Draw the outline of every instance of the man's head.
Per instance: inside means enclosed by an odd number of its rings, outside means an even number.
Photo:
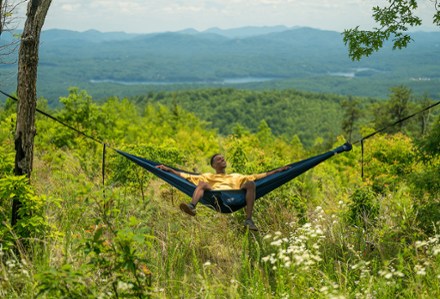
[[[211,166],[218,172],[225,169],[227,165],[224,157],[222,154],[216,153],[218,154],[215,154],[211,157],[210,162]]]

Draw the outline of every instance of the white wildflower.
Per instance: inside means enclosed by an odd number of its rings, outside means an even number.
[[[322,259],[319,255],[313,255],[312,257],[315,261],[319,262],[323,260]]]
[[[281,246],[282,244],[282,240],[280,239],[277,240],[270,243],[272,246]]]
[[[423,266],[419,265],[415,265],[414,270],[415,271],[417,275],[425,276],[426,274],[426,270]]]
[[[265,235],[263,239],[266,239],[264,240],[272,238],[272,235],[270,234],[266,234],[268,235]]]
[[[428,245],[429,244],[425,241],[416,241],[415,243],[415,247],[417,248]]]
[[[270,257],[271,256],[266,256],[262,258],[262,261],[265,262],[269,261]]]
[[[428,239],[428,243],[433,244],[437,243],[438,241],[437,237],[432,237]]]
[[[14,260],[8,260],[5,262],[7,266],[11,269],[13,269],[16,265]]]
[[[117,286],[118,289],[121,290],[127,290],[132,288],[133,286],[132,284],[121,281],[118,281]]]
[[[25,269],[23,269],[21,270],[23,274],[27,277],[31,277],[29,276],[29,272]]]
[[[311,223],[306,223],[301,227],[304,229],[312,228],[311,227]]]
[[[356,264],[351,266],[352,271],[353,270],[357,270],[355,269],[361,268],[362,264],[363,266],[364,264],[362,261]]]
[[[393,277],[393,273],[387,270],[379,270],[379,275],[383,277],[385,277],[385,279],[391,279]]]

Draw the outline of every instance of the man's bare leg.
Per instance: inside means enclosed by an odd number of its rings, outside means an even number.
[[[211,190],[211,186],[207,183],[206,182],[202,182],[197,185],[197,186],[193,193],[191,202],[190,204],[182,203],[180,205],[180,209],[184,212],[192,216],[196,216],[196,212],[195,209],[197,204],[203,196],[205,191],[207,190]]]
[[[242,189],[246,191],[245,200],[246,198],[246,208],[245,206],[246,217],[245,226],[246,226],[251,230],[258,230],[258,229],[253,222],[252,217],[253,211],[256,195],[256,187],[255,182],[251,181],[245,183],[242,187]]]
[[[204,195],[204,192],[208,190],[211,190],[211,186],[207,183],[206,182],[202,182],[198,184],[192,196],[192,199],[191,204],[195,207],[200,200]]]

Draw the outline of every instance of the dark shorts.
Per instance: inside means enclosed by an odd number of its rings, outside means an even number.
[[[241,209],[246,206],[245,194],[245,190],[229,190],[223,191],[218,190],[214,191],[206,191],[204,197],[199,201],[203,204],[212,209],[222,213],[231,213]]]

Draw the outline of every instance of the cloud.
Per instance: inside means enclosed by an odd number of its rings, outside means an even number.
[[[300,0],[162,0],[158,1],[132,0],[57,0],[52,2],[45,24],[45,28],[61,28],[81,31],[91,29],[106,31],[149,32],[160,31],[175,31],[190,27],[201,30],[213,27],[229,28],[249,25],[264,26],[276,25],[297,26],[306,26],[339,31],[358,25],[366,29],[373,25],[371,8],[375,5],[383,6],[388,3],[383,0],[324,0],[320,1]],[[433,2],[421,2],[422,9],[431,11],[427,15],[432,15],[434,11]]]
[[[76,4],[66,3],[67,4],[63,4],[59,7],[61,7],[61,10],[68,12],[74,12],[79,10],[80,6],[80,4]]]

